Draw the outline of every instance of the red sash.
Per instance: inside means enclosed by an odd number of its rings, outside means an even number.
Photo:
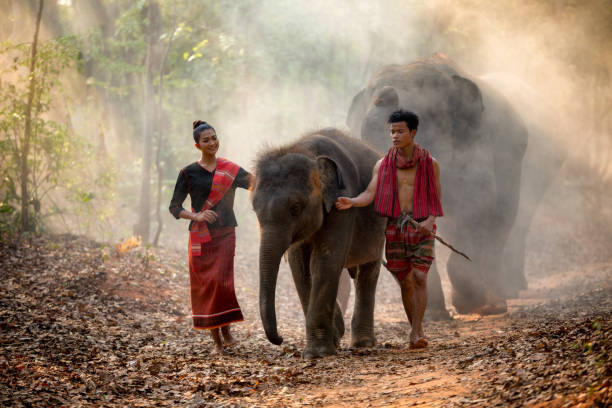
[[[234,163],[222,158],[218,158],[210,192],[201,210],[202,211],[209,210],[217,204],[231,187],[240,167]],[[198,222],[194,221],[190,232],[191,252],[192,256],[201,256],[202,244],[212,241],[206,221]]]
[[[426,218],[430,215],[439,216],[443,215],[440,199],[438,194],[433,166],[433,159],[429,152],[415,143],[412,157],[410,161],[405,160],[398,152],[397,148],[392,147],[382,161],[379,170],[374,209],[380,215],[396,219],[401,213],[398,194],[397,179],[397,168],[404,169],[417,165],[414,184],[413,203],[413,218],[418,219]]]

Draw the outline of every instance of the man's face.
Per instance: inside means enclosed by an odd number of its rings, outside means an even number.
[[[403,120],[402,122],[390,123],[390,134],[393,146],[400,149],[412,146],[414,142],[414,137],[416,133],[416,130],[410,130],[407,125]]]

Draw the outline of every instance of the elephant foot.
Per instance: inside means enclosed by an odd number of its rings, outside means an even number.
[[[453,305],[459,314],[468,314],[473,312],[477,308],[483,304],[480,302],[474,302],[474,300],[462,295],[461,293],[453,289],[452,292],[452,301]]]
[[[336,333],[334,336],[334,345],[336,349],[340,347],[341,336],[338,336]]]
[[[452,301],[458,313],[463,314],[469,314],[474,313],[482,315],[486,315],[499,314],[507,312],[507,308],[506,299],[488,292],[484,296],[476,297],[478,296],[471,297],[465,296],[453,289],[452,294]]]
[[[452,316],[450,315],[449,311],[444,308],[445,309],[426,309],[424,317],[426,320],[437,321],[446,321],[453,320]]]
[[[376,339],[374,335],[365,335],[361,336],[353,336],[351,343],[351,347],[354,348],[370,348],[375,346],[376,344]]]
[[[322,345],[318,346],[307,346],[305,350],[303,351],[302,355],[303,359],[313,359],[336,354],[336,348],[332,346]]]
[[[474,312],[481,315],[489,315],[502,314],[507,312],[507,304],[505,300],[501,300],[494,303],[484,305],[476,309]]]
[[[340,341],[344,334],[345,330],[344,322],[343,318],[341,314],[336,314],[335,319],[333,333],[334,331],[333,338],[334,344],[337,349],[340,345]]]

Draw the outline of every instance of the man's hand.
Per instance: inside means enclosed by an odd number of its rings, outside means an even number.
[[[339,210],[345,210],[351,208],[353,205],[352,199],[348,197],[339,197],[335,203],[335,207]]]
[[[433,234],[433,230],[435,222],[436,217],[434,216],[429,216],[428,218],[418,223],[420,227],[418,231],[423,233],[426,232]]]
[[[207,210],[197,213],[193,219],[194,221],[199,222],[205,221],[210,224],[214,223],[217,219],[217,215],[214,211],[210,210]]]

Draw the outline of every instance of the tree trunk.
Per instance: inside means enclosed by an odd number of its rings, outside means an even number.
[[[141,236],[144,243],[149,243],[151,216],[151,172],[152,150],[152,123],[153,117],[152,113],[153,81],[154,47],[157,40],[156,32],[159,25],[159,8],[156,0],[150,0],[147,10],[147,49],[145,63],[145,72],[143,88],[142,134],[143,150],[141,188],[139,205],[138,209],[139,219],[134,229],[134,233]]]
[[[176,13],[173,18],[173,22],[171,27],[171,31],[161,64],[159,71],[159,94],[156,112],[156,121],[157,125],[156,134],[156,157],[157,179],[157,196],[156,209],[157,228],[153,242],[154,247],[158,245],[159,240],[163,227],[163,221],[161,215],[162,183],[163,181],[163,169],[161,165],[161,159],[160,154],[162,147],[162,139],[161,134],[163,119],[163,104],[164,88],[163,75],[167,58],[171,47],[174,34],[176,27]],[[175,11],[176,9],[176,1],[172,4]]]
[[[28,160],[30,147],[32,115],[32,109],[36,85],[35,69],[37,46],[38,38],[42,15],[44,0],[40,0],[39,3],[35,32],[31,52],[31,59],[29,71],[29,86],[28,101],[26,106],[25,119],[24,139],[21,158],[21,233],[30,230],[29,201],[28,180],[29,173]]]

